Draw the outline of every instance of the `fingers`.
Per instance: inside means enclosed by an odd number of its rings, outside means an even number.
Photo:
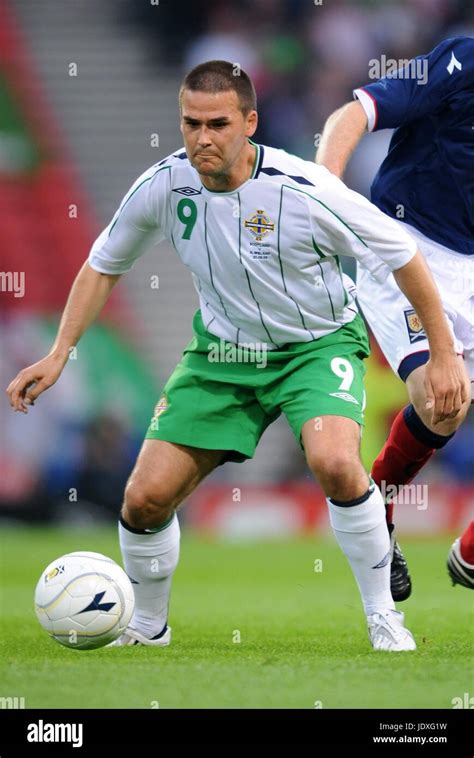
[[[433,424],[437,424],[445,420],[454,418],[459,414],[462,409],[462,383],[457,382],[454,387],[444,390],[438,391],[437,396],[435,400],[433,414],[432,418]]]
[[[425,393],[426,399],[425,406],[426,410],[430,410],[434,408],[435,402],[435,393],[429,376],[428,371],[426,371],[425,380],[424,385],[425,383]]]
[[[433,386],[430,379],[425,382],[426,392],[426,401],[425,406],[427,410],[432,410],[432,415],[431,419],[434,426],[445,418],[443,413],[445,398],[444,393],[440,394]]]
[[[455,392],[454,397],[453,395],[452,410],[448,414],[447,418],[451,419],[456,417],[460,412],[462,408],[463,404],[462,396],[462,392],[464,385],[462,382]]]
[[[11,382],[6,391],[11,407],[16,411],[28,414],[27,405],[33,405],[36,398],[46,387],[42,381],[38,382],[33,390],[28,391],[30,387],[37,382],[36,376],[30,372],[20,372],[15,379]]]
[[[431,412],[431,422],[434,426],[448,419],[453,419],[461,412],[466,401],[470,396],[470,388],[468,393],[466,380],[463,372],[464,368],[457,363],[450,366],[436,366],[429,362],[426,366],[424,379],[425,395],[425,409]]]
[[[456,384],[455,386],[447,389],[444,393],[444,403],[441,412],[443,418],[439,420],[450,418],[454,411],[455,416],[458,412],[458,410],[454,410],[455,404],[455,398],[456,394],[460,387]]]
[[[33,406],[36,400],[42,392],[51,387],[57,380],[62,370],[64,363],[62,359],[58,359],[53,356],[48,356],[37,363],[27,367],[18,373],[14,380],[9,385],[6,390],[11,407],[16,411],[24,413],[28,413],[28,406]]]
[[[14,410],[26,413],[27,411],[23,402],[24,392],[29,385],[25,383],[25,381],[20,374],[11,382],[6,391],[11,406]]]
[[[466,383],[465,379],[461,371],[460,371],[458,376],[453,379],[454,387],[450,394],[449,398],[445,404],[444,412],[445,412],[447,418],[454,418],[462,411],[463,407],[466,402],[468,397]]]
[[[34,401],[38,398],[39,395],[51,386],[51,383],[47,381],[44,378],[37,382],[33,389],[28,391],[24,402],[30,405],[34,405]]]
[[[454,372],[453,381],[456,385],[455,391],[453,397],[453,406],[450,418],[454,417],[460,413],[466,405],[470,404],[471,396],[471,385],[470,378],[467,373],[463,358],[462,356],[458,355],[457,360],[456,371]]]
[[[446,392],[438,392],[435,398],[432,420],[434,425],[438,424],[446,418],[444,413],[444,409],[446,398]]]

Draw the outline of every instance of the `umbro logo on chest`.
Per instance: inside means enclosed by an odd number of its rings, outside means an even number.
[[[196,195],[200,195],[202,191],[200,188],[200,190],[187,186],[179,188],[175,188],[171,191],[187,196]]]

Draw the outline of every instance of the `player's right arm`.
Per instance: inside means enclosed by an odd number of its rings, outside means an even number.
[[[168,186],[167,171],[161,171],[154,166],[142,174],[127,193],[112,220],[92,245],[88,260],[82,266],[72,286],[54,344],[47,356],[18,373],[6,390],[10,404],[15,411],[27,413],[27,406],[32,405],[39,395],[55,383],[61,375],[70,354],[70,348],[76,345],[82,335],[98,316],[102,310],[113,288],[122,275],[131,269],[137,258],[164,238],[165,199]]]
[[[92,269],[87,260],[80,270],[72,286],[61,320],[56,339],[48,355],[39,361],[24,369],[15,377],[6,390],[10,404],[15,411],[27,413],[27,405],[33,404],[37,397],[56,382],[61,374],[70,354],[70,348],[76,345],[82,335],[97,317],[101,311],[120,276],[103,274]]]

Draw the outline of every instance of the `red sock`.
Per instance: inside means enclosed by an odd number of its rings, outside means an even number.
[[[374,462],[371,473],[372,477],[380,488],[383,481],[386,487],[390,485],[400,486],[410,482],[433,455],[435,448],[419,440],[408,427],[405,418],[405,409],[399,412],[392,425],[389,436],[383,448]],[[386,508],[387,524],[393,523],[393,503],[387,503]]]
[[[471,522],[464,532],[461,538],[460,543],[460,550],[461,556],[469,565],[474,565],[474,521]]]

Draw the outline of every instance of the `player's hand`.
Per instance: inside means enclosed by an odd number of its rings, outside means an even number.
[[[8,396],[10,404],[15,411],[19,411],[28,414],[27,405],[33,405],[39,395],[54,384],[62,373],[66,360],[62,357],[51,354],[36,363],[20,371],[7,388],[6,393]]]
[[[424,384],[426,393],[426,410],[432,410],[432,423],[436,424],[448,418],[453,418],[458,415],[467,399],[467,392],[465,379],[458,356],[454,352],[450,353],[444,353],[438,356],[432,356],[426,365]]]

